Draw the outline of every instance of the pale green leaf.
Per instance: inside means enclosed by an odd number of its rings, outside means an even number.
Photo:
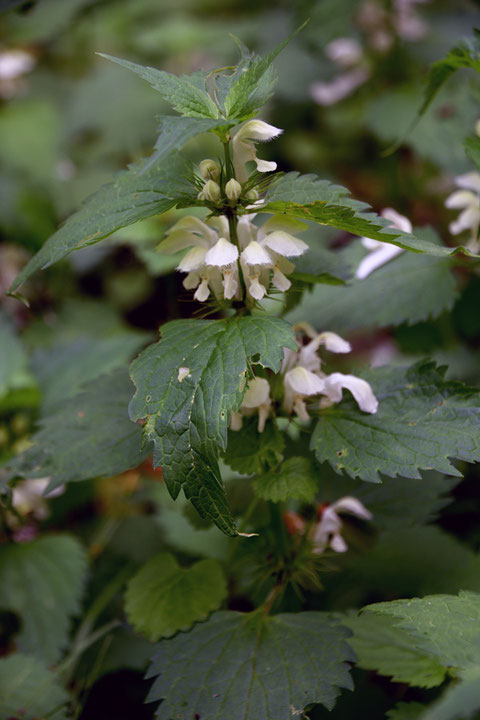
[[[258,433],[258,420],[254,418],[245,418],[241,431],[228,431],[228,444],[223,458],[226,464],[237,472],[249,475],[261,473],[276,465],[281,461],[285,443],[283,434],[278,428],[275,422],[267,422],[262,433]]]
[[[53,235],[46,242],[27,264],[12,284],[10,292],[14,291],[37,270],[43,269],[60,260],[73,251],[97,242],[120,228],[157,214],[163,213],[179,204],[188,204],[194,201],[195,194],[188,180],[190,165],[174,153],[167,158],[162,166],[151,168],[148,172],[144,172],[146,162],[131,165],[128,169],[117,174],[113,182],[105,185],[87,199],[82,207],[68,219],[62,227]]]
[[[203,620],[214,610],[218,609],[227,594],[226,582],[219,562],[212,559],[201,560],[188,568],[181,568],[172,554],[162,553],[149,559],[129,582],[126,593],[125,602],[127,617],[137,631],[144,633],[150,641],[156,641],[163,637],[168,637],[180,630],[184,631],[189,629],[193,623]]]
[[[389,221],[370,211],[366,203],[353,199],[345,188],[320,179],[313,174],[301,175],[297,172],[290,172],[273,182],[265,197],[265,204],[261,207],[262,212],[278,213],[331,226],[358,235],[390,243],[412,251],[442,257],[462,252],[471,255],[473,254],[461,245],[453,248],[439,245],[388,226]]]
[[[346,631],[322,613],[310,612],[295,614],[284,614],[263,618],[260,613],[217,612],[205,623],[196,625],[193,630],[161,643],[149,671],[149,677],[157,677],[146,701],[162,701],[157,710],[158,720],[168,720],[181,714],[187,717],[199,717],[203,720],[221,720],[240,717],[244,720],[289,720],[300,716],[304,707],[312,703],[320,703],[331,710],[341,688],[352,688],[347,663],[355,658],[345,641]]]
[[[21,621],[21,628],[15,639],[16,644],[20,651],[31,654],[49,664],[56,663],[66,646],[72,616],[79,612],[81,596],[86,574],[86,552],[77,539],[66,535],[52,535],[26,543],[8,545],[0,548],[0,608],[17,613]]]
[[[446,674],[446,668],[435,658],[412,645],[411,638],[407,633],[396,627],[390,618],[376,616],[371,613],[364,613],[360,615],[342,618],[342,624],[351,629],[354,635],[348,640],[357,655],[357,666],[363,669],[375,671],[382,675],[391,677],[393,681],[420,687],[431,688],[439,685],[444,681]]]
[[[478,718],[478,713],[480,710],[480,664],[462,671],[457,682],[451,683],[440,699],[427,708],[424,714],[421,715],[421,720],[465,720],[469,718]]]
[[[86,385],[83,391],[56,407],[40,421],[40,428],[31,438],[33,445],[6,465],[10,476],[20,475],[27,477],[50,477],[50,488],[62,484],[102,476],[112,476],[136,466],[142,462],[151,451],[151,447],[142,447],[142,437],[141,428],[130,420],[128,414],[128,405],[134,389],[126,371],[120,368],[108,375],[104,375]]]
[[[60,684],[59,679],[34,657],[16,653],[0,659],[0,717],[6,719],[38,720],[48,717],[49,720],[64,720],[67,716],[65,707],[69,700],[68,694]]]
[[[285,321],[265,316],[232,318],[228,320],[177,320],[162,326],[162,341],[148,347],[131,365],[131,374],[136,387],[136,393],[130,405],[131,419],[136,420],[147,418],[143,427],[146,438],[154,442],[154,464],[162,467],[165,480],[173,497],[177,496],[181,487],[202,516],[210,517],[225,533],[235,534],[236,530],[227,505],[217,462],[218,450],[225,450],[227,443],[227,429],[231,411],[238,409],[243,395],[249,360],[279,372],[283,356],[283,347],[296,347],[292,331]]]
[[[167,100],[173,108],[183,115],[198,118],[218,118],[219,110],[213,101],[204,89],[206,75],[199,73],[189,76],[177,76],[167,72],[118,58],[102,53],[97,54],[128,69],[137,74],[145,80]]]
[[[398,475],[411,478],[421,478],[419,470],[432,469],[458,476],[460,472],[451,464],[449,457],[472,462],[480,460],[480,399],[478,391],[466,387],[460,383],[444,380],[445,368],[439,368],[429,361],[419,363],[406,370],[401,368],[380,368],[365,374],[379,402],[378,412],[373,414],[362,413],[351,398],[322,412],[312,434],[311,446],[320,461],[328,461],[336,471],[371,482],[380,482],[379,472],[392,477]]]
[[[436,317],[453,306],[457,293],[456,282],[449,259],[412,253],[404,253],[376,270],[367,278],[360,280],[356,279],[347,286],[317,286],[288,317],[292,322],[306,318],[315,323],[321,320],[322,326],[337,331],[343,331],[366,327],[396,325],[406,322],[410,324]],[[434,231],[429,228],[415,229],[415,236],[433,244],[437,241]],[[357,248],[353,247],[341,256],[353,259]]]
[[[307,457],[291,457],[284,461],[278,469],[258,476],[253,480],[252,485],[257,496],[263,499],[278,502],[284,501],[290,498],[312,502],[318,489],[320,476],[317,468],[317,473],[313,464]]]

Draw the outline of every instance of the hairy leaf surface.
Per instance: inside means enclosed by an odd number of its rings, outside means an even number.
[[[320,703],[329,709],[333,707],[340,688],[352,689],[347,663],[355,658],[345,639],[347,632],[322,613],[310,612],[277,615],[263,619],[259,613],[218,612],[188,633],[180,633],[175,638],[161,642],[149,671],[149,677],[157,677],[146,700],[153,701],[163,700],[157,711],[158,720],[167,720],[180,714],[190,717],[198,716],[204,720],[222,720],[226,718],[241,718],[245,720],[290,720],[300,716],[305,706],[311,703]]]
[[[285,444],[284,435],[278,428],[275,422],[267,422],[262,433],[258,433],[258,420],[254,418],[245,418],[241,432],[230,430],[228,434],[228,444],[223,458],[226,464],[237,472],[249,475],[261,473],[278,464],[281,460]]]
[[[231,410],[238,410],[243,394],[248,365],[251,360],[278,372],[283,358],[283,347],[296,347],[292,331],[284,320],[266,317],[243,317],[226,320],[177,320],[162,326],[162,338],[159,343],[149,346],[131,365],[131,375],[137,389],[130,405],[131,418],[135,420],[146,418],[144,429],[145,438],[154,442],[154,463],[161,466],[171,494],[175,498],[182,487],[201,515],[210,517],[225,533],[235,534],[236,530],[227,505],[217,462],[218,449],[225,450],[227,442],[227,427]]]
[[[320,461],[328,461],[336,471],[371,482],[380,482],[379,472],[392,477],[398,475],[411,478],[421,478],[419,470],[432,469],[458,476],[460,472],[451,464],[449,457],[474,462],[480,460],[480,398],[477,390],[466,387],[460,383],[444,380],[445,368],[438,368],[429,361],[419,363],[406,370],[395,367],[378,369],[370,372],[367,377],[380,404],[377,414],[361,413],[351,399],[322,412],[313,432],[311,446]]]
[[[319,485],[318,465],[316,474],[314,464],[306,457],[291,457],[284,461],[278,470],[260,475],[253,480],[252,485],[258,497],[275,502],[285,501],[290,498],[312,502],[314,498]]]
[[[66,646],[71,617],[80,609],[80,601],[86,573],[86,553],[78,540],[66,535],[56,535],[43,537],[28,543],[14,544],[0,548],[0,608],[17,613],[21,619],[21,629],[16,638],[16,644],[21,651],[32,655],[48,664],[56,663]]]
[[[205,620],[209,613],[219,608],[227,593],[226,581],[219,562],[212,559],[201,560],[188,568],[181,568],[174,557],[168,553],[162,553],[150,558],[129,582],[126,594],[126,610],[129,620],[138,631],[142,632],[152,641],[156,641],[163,637],[168,637],[180,630],[188,630],[194,622]]]
[[[64,690],[56,676],[34,657],[19,653],[15,653],[6,657],[0,658],[0,717],[7,719],[38,720],[38,718],[49,718],[49,720],[66,720],[65,706],[69,699],[68,693]]]

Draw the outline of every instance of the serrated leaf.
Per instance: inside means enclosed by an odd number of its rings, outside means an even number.
[[[0,608],[17,613],[21,620],[21,628],[15,640],[20,651],[28,653],[49,664],[56,663],[66,646],[71,617],[79,611],[86,570],[86,552],[77,539],[66,535],[56,535],[41,538],[28,543],[14,544],[0,548]]]
[[[272,67],[272,63],[278,55],[290,41],[307,24],[305,23],[263,59],[259,57],[253,57],[247,67],[243,67],[236,82],[232,84],[225,99],[225,110],[227,118],[235,118],[237,122],[241,122],[251,116],[267,102],[271,96],[277,80],[276,75]],[[243,47],[242,57],[244,64],[248,57]]]
[[[446,674],[446,668],[435,658],[413,646],[409,635],[394,625],[390,618],[376,616],[371,613],[363,613],[362,615],[342,618],[342,624],[351,629],[354,635],[348,640],[357,655],[357,667],[368,670],[374,670],[380,674],[391,677],[393,681],[420,687],[429,688],[440,685],[444,681]]]
[[[180,714],[192,718],[196,715],[204,720],[220,720],[240,717],[244,720],[290,720],[300,715],[305,706],[311,703],[320,703],[329,709],[333,708],[340,687],[352,689],[347,663],[355,658],[344,639],[348,633],[322,613],[310,612],[295,614],[283,614],[264,618],[258,613],[217,612],[205,623],[197,625],[188,633],[180,633],[174,639],[161,642],[148,674],[150,678],[158,675],[146,701],[163,701],[157,711],[158,720],[167,720]]]
[[[301,175],[297,172],[291,172],[274,181],[265,197],[265,202],[260,212],[278,213],[331,226],[358,235],[390,243],[415,252],[442,257],[453,255],[462,252],[468,255],[474,255],[462,245],[453,248],[439,245],[388,226],[390,222],[370,210],[366,203],[353,199],[347,189],[323,180],[312,174]]]
[[[346,287],[316,287],[311,294],[306,296],[301,304],[289,317],[293,323],[299,318],[311,317],[313,322],[321,317],[322,326],[337,331],[368,327],[383,327],[406,322],[410,324],[436,317],[453,306],[457,293],[457,285],[449,259],[410,253],[404,253],[376,270],[366,278],[361,280],[355,279]],[[436,234],[429,228],[414,229],[416,237],[432,243],[436,243]],[[352,252],[342,253],[352,258],[357,249],[352,247]]]
[[[40,661],[33,657],[16,653],[0,659],[0,717],[13,720],[20,718],[24,720],[36,720],[47,717],[51,720],[66,720],[65,706],[69,700],[68,694],[60,684],[58,678],[43,665]]]
[[[136,630],[145,634],[149,640],[156,641],[163,637],[168,637],[180,630],[188,630],[194,622],[204,620],[213,610],[217,610],[226,596],[227,592],[226,582],[220,565],[217,560],[208,559],[202,560],[187,568],[180,567],[172,554],[162,553],[149,559],[129,582],[126,593],[125,602],[126,612],[129,620]]]
[[[447,668],[465,669],[480,662],[480,593],[460,591],[459,595],[432,595],[422,598],[405,599],[372,604],[366,607],[365,611],[388,616],[394,619],[394,625],[407,633],[415,647],[435,658]]]
[[[480,398],[477,390],[468,388],[460,383],[444,380],[445,368],[437,368],[433,362],[423,361],[407,369],[392,367],[373,370],[365,375],[379,401],[379,408],[376,414],[361,413],[351,399],[321,413],[312,435],[311,446],[320,461],[328,461],[336,471],[371,482],[380,482],[379,472],[392,477],[398,475],[411,478],[421,478],[419,470],[431,469],[459,476],[459,471],[451,464],[449,457],[472,462],[480,460]]]
[[[219,114],[218,108],[204,89],[206,73],[195,73],[190,76],[177,76],[167,72],[118,58],[102,53],[97,54],[137,74],[145,80],[167,100],[173,108],[183,115],[199,118],[218,118]]]
[[[128,405],[134,389],[125,369],[120,369],[88,383],[80,393],[58,406],[40,421],[40,428],[31,438],[33,445],[6,465],[10,476],[19,475],[27,477],[50,477],[50,488],[61,484],[102,476],[112,476],[136,466],[146,458],[151,451],[151,446],[142,447],[142,429],[128,418]]]
[[[235,471],[248,475],[261,473],[280,462],[285,444],[283,433],[279,430],[275,422],[267,422],[262,433],[258,433],[258,421],[254,418],[248,418],[244,420],[241,432],[229,431],[228,436],[228,444],[223,458],[225,463]]]
[[[188,180],[191,165],[174,153],[166,158],[162,167],[151,168],[148,172],[143,172],[147,161],[131,165],[128,169],[117,174],[113,182],[105,185],[87,199],[82,207],[68,219],[62,227],[50,237],[38,252],[30,260],[11,285],[10,292],[14,292],[37,270],[43,269],[60,260],[73,251],[95,243],[121,228],[157,214],[163,213],[180,203],[184,204],[189,202],[186,198],[193,200],[192,188]]]
[[[243,317],[226,320],[177,320],[162,326],[162,341],[148,347],[131,365],[131,375],[136,387],[136,393],[130,404],[130,415],[133,420],[147,418],[144,428],[145,437],[154,442],[154,464],[162,467],[164,477],[172,497],[176,497],[182,488],[201,515],[209,517],[227,534],[236,534],[235,526],[229,511],[217,463],[218,450],[225,450],[227,442],[227,427],[231,410],[238,409],[243,395],[248,361],[254,361],[278,373],[283,357],[283,347],[296,347],[292,330],[284,320],[266,317]]]
[[[275,502],[285,501],[290,498],[302,500],[306,502],[312,502],[318,489],[319,474],[315,475],[315,469],[312,462],[308,458],[302,457],[291,457],[284,461],[278,470],[260,475],[253,480],[252,485],[258,497]]]

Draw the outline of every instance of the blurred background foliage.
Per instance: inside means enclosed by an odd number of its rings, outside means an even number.
[[[309,17],[309,24],[277,59],[278,91],[262,117],[285,131],[279,140],[261,151],[284,171],[312,172],[340,183],[378,210],[392,206],[419,227],[432,225],[441,243],[456,244],[447,227],[456,214],[443,206],[457,175],[473,169],[462,148],[480,116],[478,75],[461,70],[445,86],[418,125],[404,136],[422,100],[422,79],[428,67],[480,23],[478,3],[465,0],[245,0],[241,2],[205,0],[11,0],[0,4],[0,460],[24,449],[38,419],[106,370],[124,366],[166,319],[190,316],[195,309],[173,271],[175,261],[154,251],[164,231],[178,216],[175,212],[137,224],[35,276],[25,290],[31,309],[4,294],[20,268],[69,214],[117,170],[150,153],[157,136],[157,116],[168,110],[148,84],[94,54],[103,52],[178,73],[233,64],[237,54],[230,32],[263,55]],[[309,320],[317,329],[342,331],[353,341],[356,362],[403,363],[427,354],[450,365],[450,377],[479,383],[480,281],[475,263],[456,262],[453,270],[416,256],[412,260],[425,263],[425,279],[411,279],[410,258],[402,256],[377,272],[372,295],[348,302],[348,288],[319,285],[291,310],[290,318]],[[419,498],[413,482],[403,483],[404,501],[397,499],[396,524],[384,530],[381,510],[390,493],[372,499],[360,483],[344,482],[325,469],[325,499],[356,493],[374,513],[378,537],[361,539],[376,548],[360,561],[355,554],[342,559],[343,574],[329,573],[323,595],[313,595],[307,606],[340,609],[407,594],[456,591],[479,576],[475,552],[480,549],[478,470],[470,467],[462,483],[432,479],[432,497]],[[19,518],[5,521],[2,534],[17,540],[51,530],[74,532],[86,545],[92,568],[85,598],[87,608],[110,587],[112,599],[121,586],[122,567],[135,567],[165,546],[187,561],[204,556],[227,559],[229,541],[199,519],[189,505],[168,499],[159,474],[147,463],[119,477],[71,484],[44,509],[38,498],[19,505]],[[94,645],[76,666],[73,684],[82,720],[152,717],[152,708],[142,705],[148,684],[141,678],[151,647],[125,624],[107,645]],[[393,700],[422,700],[427,695],[357,669],[355,696],[345,693],[330,718],[346,717],[352,703],[372,720],[381,717]],[[316,228],[319,242],[358,263],[358,247],[344,234]],[[248,492],[232,477],[228,483],[231,505],[239,513],[249,502]],[[217,151],[209,138],[199,137],[185,148],[198,161]],[[0,616],[3,655],[18,629],[10,612]],[[253,599],[240,584],[231,588],[231,608],[250,609]],[[122,611],[120,599],[106,610],[100,601],[99,617],[109,619]],[[385,148],[402,138],[398,151],[385,155]],[[428,312],[418,311],[426,294],[431,299]],[[17,72],[7,56],[13,51],[17,57]],[[327,715],[319,709],[311,718]]]

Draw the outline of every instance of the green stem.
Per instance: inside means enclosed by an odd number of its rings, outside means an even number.
[[[279,552],[283,557],[287,557],[289,550],[289,544],[285,526],[283,520],[283,505],[280,503],[269,502],[271,521],[271,525],[275,535]]]

